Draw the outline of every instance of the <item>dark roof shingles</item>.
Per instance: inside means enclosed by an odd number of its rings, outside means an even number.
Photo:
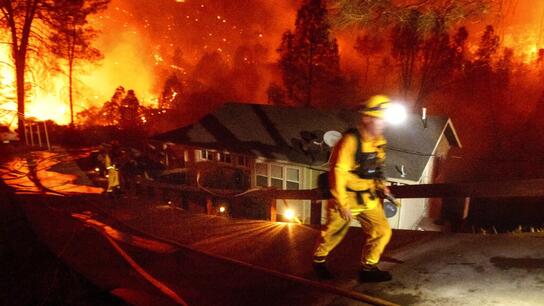
[[[311,137],[315,134],[316,142],[321,142],[323,133],[330,130],[344,131],[355,123],[357,117],[356,113],[343,111],[321,111],[309,108],[294,108],[266,105],[228,103],[211,114],[209,114],[196,123],[156,136],[156,139],[198,147],[227,150],[271,159],[288,161],[316,166],[326,163],[329,149],[325,144],[317,145],[312,143]],[[400,173],[394,167],[404,165],[406,173],[404,179],[413,180],[419,179],[448,119],[429,116],[426,129],[417,115],[410,115],[403,125],[386,129],[386,135],[388,142],[388,163],[386,167],[386,176],[400,178]],[[303,142],[315,150],[310,153],[301,151],[299,147]]]

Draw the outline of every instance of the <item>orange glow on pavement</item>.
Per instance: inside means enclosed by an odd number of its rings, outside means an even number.
[[[114,239],[131,245],[137,247],[158,253],[171,253],[177,250],[174,246],[155,240],[148,239],[143,237],[123,232],[111,227],[104,223],[98,220],[92,218],[93,216],[88,213],[72,213],[72,217],[80,220],[96,227],[103,231],[107,235]]]
[[[103,192],[103,188],[86,185],[81,185],[75,183],[79,175],[61,173],[51,170],[51,167],[62,162],[72,162],[76,157],[66,157],[58,153],[44,152],[36,152],[31,160],[22,158],[18,158],[6,163],[5,167],[0,168],[0,178],[6,182],[6,184],[15,189],[15,194],[37,194],[58,195],[74,193],[81,194],[99,194]],[[33,162],[33,166],[28,164]],[[82,171],[80,175],[85,175]]]

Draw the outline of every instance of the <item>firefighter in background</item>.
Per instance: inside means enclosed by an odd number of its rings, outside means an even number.
[[[106,154],[105,159],[105,165],[107,170],[108,176],[108,181],[107,192],[110,193],[114,193],[119,191],[120,187],[119,171],[116,166],[113,162],[111,157],[110,154]]]
[[[103,163],[106,171],[108,182],[106,191],[110,196],[119,191],[120,187],[119,169],[116,166],[112,154],[112,149],[111,145],[107,144],[103,144],[100,146],[102,151],[99,157],[99,161]]]
[[[392,232],[385,215],[380,196],[390,196],[390,191],[384,183],[383,166],[385,158],[385,147],[386,141],[383,135],[385,125],[384,114],[391,101],[388,97],[380,95],[371,97],[359,112],[360,116],[356,128],[345,132],[342,138],[334,148],[330,161],[329,184],[333,199],[329,200],[327,224],[322,231],[313,258],[313,265],[316,275],[323,280],[333,278],[327,267],[326,261],[329,254],[345,237],[352,219],[357,220],[361,225],[364,237],[359,275],[359,280],[363,282],[378,282],[392,280],[390,272],[380,270],[377,266],[379,262],[381,254],[391,238]]]

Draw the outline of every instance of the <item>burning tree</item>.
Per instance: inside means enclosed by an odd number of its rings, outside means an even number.
[[[234,57],[234,64],[231,73],[231,78],[233,81],[233,87],[238,98],[243,101],[255,101],[261,80],[261,77],[258,68],[262,63],[259,55],[260,51],[264,53],[266,49],[257,43],[253,48],[247,45],[242,45],[236,49]]]
[[[365,34],[367,35],[357,37],[356,42],[354,47],[357,52],[365,61],[365,67],[363,73],[363,79],[362,84],[368,86],[368,81],[370,65],[371,65],[372,57],[377,55],[383,53],[385,46],[385,42],[381,35],[375,33],[371,34]]]
[[[124,98],[126,94],[126,89],[122,86],[118,86],[115,90],[110,100],[106,101],[101,107],[97,106],[92,106],[82,111],[77,114],[78,120],[87,126],[106,126],[118,128],[121,120],[120,110],[121,102]]]
[[[125,97],[121,100],[120,107],[120,125],[121,129],[126,130],[137,130],[142,124],[142,120],[140,116],[140,103],[133,90],[129,89]]]
[[[102,120],[106,125],[115,126],[119,125],[121,118],[120,111],[121,101],[125,98],[126,92],[123,86],[120,86],[116,88],[114,93],[110,101],[106,101],[102,107],[101,114]]]
[[[412,10],[406,19],[401,21],[393,28],[391,40],[392,40],[392,52],[393,56],[400,64],[400,74],[401,84],[400,88],[405,98],[412,86],[413,80],[413,73],[415,69],[418,54],[422,47],[422,42],[423,40],[422,33],[418,30],[421,17],[421,13],[416,10]]]
[[[183,85],[176,74],[171,74],[166,80],[159,101],[159,109],[174,109],[178,108],[182,104],[183,90]]]
[[[33,42],[47,42],[48,38],[43,34],[69,25],[58,18],[65,18],[65,10],[75,9],[67,6],[69,3],[82,2],[87,3],[87,0],[75,1],[33,0],[0,0],[1,25],[8,30],[10,34],[11,54],[15,68],[17,95],[18,123],[19,133],[23,134],[24,128],[25,106],[25,73],[27,70],[28,52],[33,50]],[[83,15],[85,19],[90,13]],[[67,27],[66,32],[71,31]]]
[[[288,31],[283,34],[281,46],[278,50],[280,57],[279,64],[282,70],[284,84],[288,97],[292,99],[295,104],[304,105],[314,105],[325,104],[328,95],[334,92],[338,92],[337,87],[342,84],[342,79],[339,62],[338,46],[335,39],[330,40],[330,26],[327,20],[327,10],[322,0],[306,0],[297,13],[295,32]]]
[[[336,0],[331,3],[332,23],[337,28],[353,27],[369,33],[391,31],[391,51],[399,66],[400,91],[405,98],[413,94],[416,107],[420,105],[427,96],[450,80],[449,76],[453,71],[459,59],[459,44],[464,44],[466,36],[456,36],[453,42],[450,41],[449,32],[452,27],[465,20],[478,17],[488,13],[491,5],[491,0],[464,0],[401,2],[386,0],[355,1],[347,0]]]
[[[88,16],[103,10],[107,7],[109,0],[61,0],[53,2],[58,9],[52,10],[55,15],[53,27],[53,31],[50,35],[51,44],[50,48],[53,53],[63,59],[67,60],[68,64],[69,97],[70,115],[70,125],[74,125],[73,100],[73,73],[76,60],[95,61],[101,58],[102,56],[99,50],[90,45],[96,36],[97,32],[88,25]]]

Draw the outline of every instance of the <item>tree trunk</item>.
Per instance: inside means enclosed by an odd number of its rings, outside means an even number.
[[[68,40],[70,45],[69,46],[68,60],[69,68],[69,96],[70,116],[70,127],[74,127],[73,101],[73,72],[75,56],[76,39],[77,35],[75,24],[72,24],[72,30]]]
[[[70,116],[70,126],[73,127],[74,125],[73,103],[73,57],[71,57],[69,61],[69,96]]]
[[[309,57],[308,84],[308,88],[306,105],[304,106],[311,106],[312,104],[312,97],[313,77],[313,67],[314,63],[313,58],[314,54],[313,50],[314,44],[314,40],[313,37],[310,43],[309,53]]]
[[[27,140],[26,138],[25,127],[25,72],[26,60],[25,56],[17,52],[13,52],[15,53],[14,59],[15,59],[16,76],[17,98],[18,127],[18,131],[21,138],[24,134],[25,140],[25,144]]]
[[[17,99],[18,123],[19,135],[25,135],[25,143],[26,141],[26,134],[24,129],[25,123],[25,84],[26,54],[30,37],[32,22],[35,16],[38,0],[26,0],[25,16],[20,33],[20,40],[18,40],[18,30],[13,8],[10,2],[8,2],[9,6],[2,6],[7,10],[3,12],[11,33],[12,55],[14,61],[16,73]]]

